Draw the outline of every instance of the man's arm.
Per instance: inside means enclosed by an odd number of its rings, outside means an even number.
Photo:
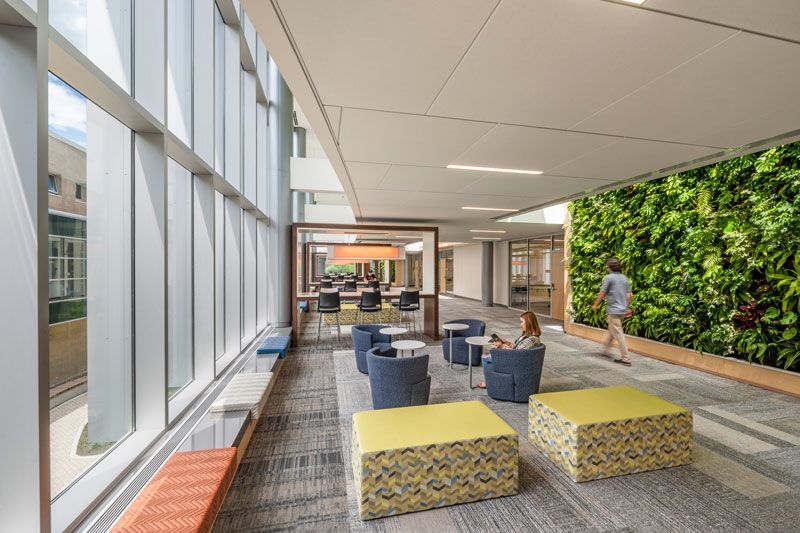
[[[597,309],[601,301],[602,301],[606,294],[606,293],[602,290],[598,292],[596,299],[592,305],[592,309],[595,310]]]

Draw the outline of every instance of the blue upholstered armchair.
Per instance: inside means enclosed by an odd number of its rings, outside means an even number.
[[[492,349],[490,353],[492,362],[484,367],[484,373],[488,396],[498,400],[520,402],[528,402],[529,396],[538,392],[540,383],[546,346],[541,345],[532,349],[526,350],[500,349]]]
[[[376,354],[378,348],[368,351],[366,355],[369,371],[369,379],[373,405],[373,409],[381,409],[419,405],[424,405],[428,403],[431,381],[431,377],[427,374],[429,359],[427,354],[403,358],[385,357]]]
[[[383,354],[392,357],[396,355],[395,350],[391,348],[389,336],[379,333],[380,329],[387,327],[386,325],[374,324],[375,325],[354,325],[351,330],[357,366],[358,370],[362,373],[367,374],[368,370],[366,352],[375,347],[383,349]]]
[[[472,366],[477,366],[481,365],[481,347],[468,345],[466,342],[466,338],[474,336],[483,336],[485,333],[485,322],[473,319],[460,319],[458,320],[452,320],[445,323],[460,323],[468,325],[468,329],[457,331],[453,331],[453,362],[466,365],[469,357]],[[445,361],[450,362],[450,332],[446,330],[442,340],[443,354]]]

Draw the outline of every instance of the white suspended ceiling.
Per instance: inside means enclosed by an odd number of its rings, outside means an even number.
[[[642,6],[603,0],[347,0],[242,0],[258,28],[273,40],[267,43],[331,162],[359,220],[434,224],[442,228],[441,240],[472,241],[469,229],[502,227],[510,237],[555,229],[538,225],[501,224],[493,220],[500,212],[464,211],[462,205],[519,209],[541,207],[635,180],[647,179],[796,139],[800,124],[800,3],[796,0],[646,0]],[[539,170],[543,175],[502,174],[445,169],[448,163]]]

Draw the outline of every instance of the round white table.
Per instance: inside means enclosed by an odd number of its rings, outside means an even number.
[[[466,338],[466,343],[475,346],[479,346],[481,349],[481,357],[483,354],[483,347],[491,344],[492,338],[488,336],[474,336]],[[468,361],[469,369],[469,388],[472,389],[473,388],[472,381],[472,372],[471,357]]]
[[[398,327],[387,327],[379,330],[379,333],[389,336],[389,341],[391,345],[392,342],[391,336],[395,335],[399,335],[407,333],[409,329]]]
[[[453,356],[453,331],[462,331],[469,328],[469,326],[465,324],[461,323],[448,323],[443,325],[443,329],[449,332],[450,339],[449,364],[450,369],[454,368],[453,367],[452,354]]]
[[[406,350],[411,351],[411,355],[414,356],[414,350],[422,348],[426,346],[425,342],[414,340],[402,340],[398,341],[391,342],[391,347],[399,351],[402,358],[402,351]]]

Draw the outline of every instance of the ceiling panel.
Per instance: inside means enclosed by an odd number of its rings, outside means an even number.
[[[350,0],[346,2],[335,2],[328,0],[279,0],[280,8],[324,104],[424,113],[499,0],[406,0],[399,2],[367,0]]]
[[[459,192],[478,195],[487,195],[492,194],[519,197],[527,201],[527,205],[544,203],[570,195],[607,185],[609,182],[594,179],[576,178],[542,175],[535,176],[511,175],[499,175],[484,178],[465,188]]]
[[[386,164],[368,163],[348,162],[347,165],[351,180],[356,189],[373,189],[377,188],[391,165]]]
[[[346,161],[370,162],[444,167],[492,128],[491,124],[460,120],[438,118],[415,115],[344,108],[342,114],[341,123],[340,146]]]
[[[455,162],[461,164],[532,170],[539,170],[545,172],[558,165],[580,156],[588,152],[615,142],[616,137],[557,130],[518,126],[498,125],[457,158]]]
[[[379,188],[383,190],[397,190],[431,192],[455,192],[473,183],[482,177],[485,173],[467,172],[459,171],[436,167],[423,167],[399,165],[392,165],[381,184]]]
[[[665,73],[735,33],[728,29],[606,2],[581,0],[503,0],[433,105],[430,114],[565,129]]]
[[[655,9],[683,16],[697,18],[748,30],[793,40],[800,41],[800,7],[797,0],[655,0],[648,0],[643,6],[648,9]]]
[[[797,129],[800,125],[800,108],[798,94],[800,83],[800,45],[740,32],[734,37],[577,125],[580,130],[725,147],[737,146]],[[752,129],[737,127],[744,121],[752,124]],[[771,116],[775,120],[763,120]]]
[[[613,180],[622,180],[638,176],[642,174],[667,168],[673,165],[695,160],[720,152],[716,149],[670,143],[632,139],[622,139],[616,142],[589,153],[557,167],[552,170],[553,174],[568,176]]]

